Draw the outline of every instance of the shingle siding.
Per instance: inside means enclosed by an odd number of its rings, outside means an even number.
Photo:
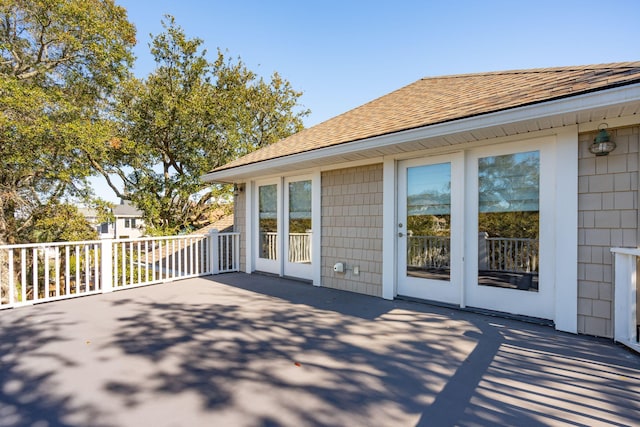
[[[579,158],[578,237],[578,333],[609,337],[613,337],[613,258],[610,252],[611,247],[636,247],[638,243],[638,161],[640,141],[640,126],[610,130],[618,147],[610,155],[603,157],[596,157],[588,151],[589,145],[595,137],[595,133],[579,134]]]
[[[383,176],[381,164],[322,172],[322,261],[321,274],[322,286],[376,296],[382,296],[382,188]],[[347,267],[346,273],[335,273],[332,268],[336,262],[344,262]],[[354,266],[358,266],[361,274],[355,275],[352,270]]]

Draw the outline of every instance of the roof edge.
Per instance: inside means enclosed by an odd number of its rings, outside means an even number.
[[[299,162],[332,155],[346,154],[365,149],[364,144],[370,148],[377,148],[418,139],[435,137],[487,127],[487,124],[496,125],[525,120],[541,118],[546,116],[596,108],[627,102],[640,101],[640,81],[633,81],[633,83],[613,85],[604,89],[600,88],[575,94],[567,95],[543,101],[526,104],[516,107],[507,108],[432,124],[374,136],[358,140],[347,141],[327,147],[318,148],[237,166],[216,169],[200,177],[206,182],[212,182],[233,183],[233,176],[249,173],[254,169],[263,170],[267,164],[276,167],[292,161]],[[603,94],[608,95],[605,100],[600,100]]]

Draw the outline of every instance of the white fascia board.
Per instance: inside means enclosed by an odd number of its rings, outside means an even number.
[[[277,168],[296,163],[318,160],[325,157],[345,155],[366,150],[375,149],[418,140],[438,137],[496,126],[553,116],[640,101],[640,84],[633,84],[585,94],[496,112],[418,128],[341,144],[263,161],[206,174],[200,178],[206,182],[234,182],[238,176],[257,176],[264,175],[265,169]]]

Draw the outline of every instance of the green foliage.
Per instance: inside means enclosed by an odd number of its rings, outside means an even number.
[[[93,225],[87,221],[85,217],[81,214],[75,206],[67,204],[62,204],[55,201],[43,206],[39,207],[33,212],[30,226],[25,229],[25,234],[30,242],[66,242],[86,240],[94,240],[98,238],[97,232]]]
[[[286,137],[302,128],[301,118],[308,112],[294,112],[300,93],[293,90],[289,83],[276,74],[267,82],[259,78],[240,61],[228,60],[219,50],[214,62],[208,61],[200,39],[189,39],[171,16],[163,23],[165,31],[154,38],[150,47],[158,67],[144,80],[133,79],[121,87],[116,114],[122,135],[111,143],[107,162],[94,162],[94,166],[107,177],[114,174],[119,176],[124,183],[123,189],[110,182],[117,195],[128,200],[144,212],[147,234],[170,234],[210,222],[212,210],[219,209],[216,202],[219,197],[229,197],[229,188],[215,188],[213,192],[199,180],[202,175],[236,157]]]
[[[127,77],[132,60],[131,48],[135,43],[135,29],[127,20],[126,11],[111,0],[0,0],[0,242],[23,242],[29,237],[25,230],[33,225],[33,214],[40,207],[68,196],[87,197],[90,193],[86,178],[93,172],[85,156],[101,152],[113,131],[111,123],[104,118],[112,91]]]

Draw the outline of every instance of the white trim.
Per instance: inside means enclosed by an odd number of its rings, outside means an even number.
[[[396,263],[397,241],[396,237],[397,229],[397,168],[396,161],[392,158],[385,158],[383,165],[383,206],[382,255],[383,259],[382,272],[382,297],[391,300],[396,296],[397,292],[397,261]]]
[[[555,231],[554,235],[555,243],[554,269],[555,273],[555,327],[559,330],[572,333],[577,333],[578,279],[577,275],[578,255],[578,137],[577,126],[572,126],[557,135],[555,147],[556,151],[554,161],[555,175],[554,179],[555,189],[554,223]]]
[[[321,258],[321,242],[322,206],[321,207],[322,194],[321,172],[317,171],[312,174],[312,270],[313,268],[312,278],[314,286],[322,286],[321,273],[322,269]]]
[[[283,177],[279,177],[278,181],[277,196],[277,242],[278,252],[277,254],[279,266],[279,274],[282,278],[285,274],[285,263],[288,255],[285,251],[285,239],[286,237],[284,225],[285,221],[284,219],[285,209],[285,185],[286,179]]]
[[[220,182],[233,181],[234,177],[259,173],[268,168],[276,168],[298,163],[318,160],[331,156],[339,156],[418,140],[443,136],[548,117],[640,101],[640,84],[633,84],[561,99],[475,116],[438,124],[429,125],[418,128],[341,144],[240,166],[205,174],[200,178],[206,182]]]
[[[255,246],[253,240],[255,234],[254,213],[254,200],[253,198],[255,181],[248,181],[245,185],[245,272],[251,274],[254,270],[254,263],[253,263],[255,251]]]
[[[632,256],[640,257],[640,248],[621,248],[615,247],[617,248],[612,248],[610,251],[615,254],[631,255]]]

